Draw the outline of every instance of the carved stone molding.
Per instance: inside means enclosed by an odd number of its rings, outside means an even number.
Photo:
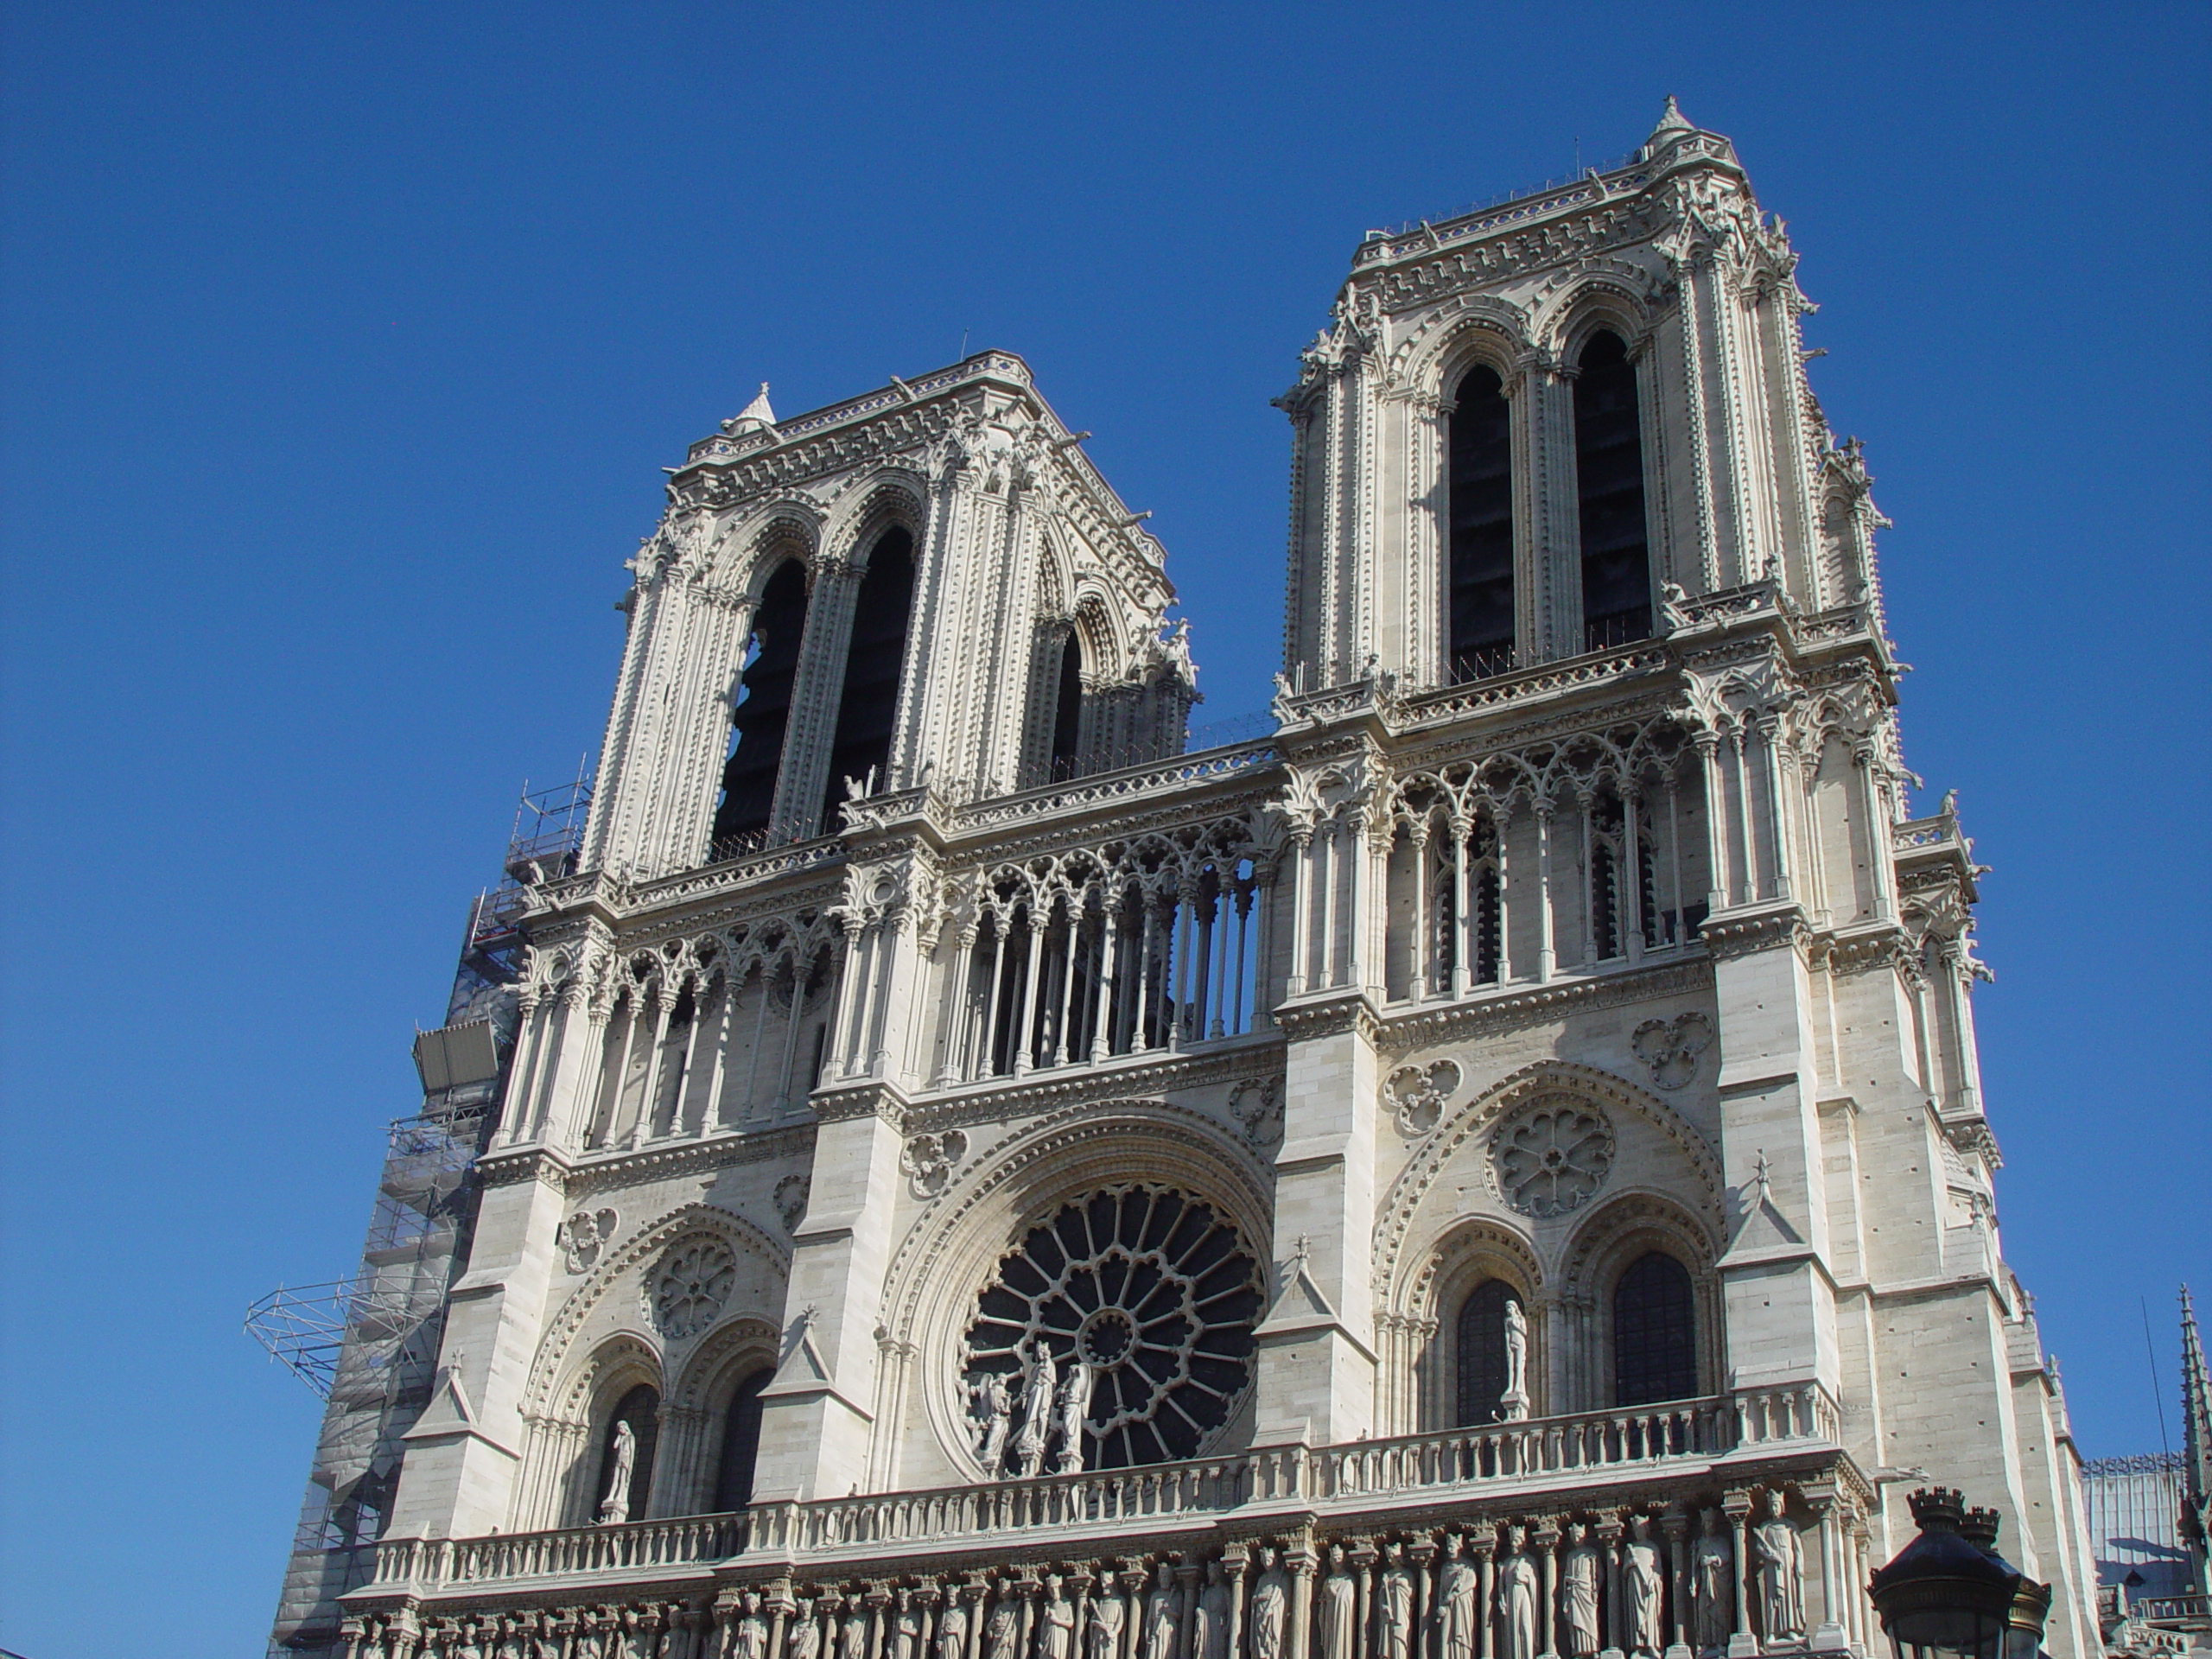
[[[563,1223],[560,1240],[569,1273],[579,1274],[589,1270],[607,1247],[612,1243],[619,1222],[618,1212],[611,1207],[593,1211],[581,1211]]]
[[[1462,1071],[1456,1061],[1443,1058],[1424,1067],[1405,1066],[1392,1073],[1382,1086],[1383,1102],[1391,1110],[1400,1133],[1413,1138],[1426,1134],[1435,1127],[1450,1096],[1461,1085]]]
[[[1708,989],[1712,982],[1710,961],[1700,953],[1677,962],[1600,974],[1588,977],[1510,989],[1414,1013],[1387,1014],[1382,1022],[1382,1039],[1391,1052],[1403,1053],[1516,1027],[1550,1023],[1562,1018],[1633,1002],[1656,1000]]]
[[[1689,1010],[1676,1016],[1671,1021],[1656,1019],[1647,1020],[1637,1027],[1630,1039],[1632,1052],[1644,1063],[1658,1087],[1672,1090],[1682,1088],[1695,1077],[1699,1058],[1713,1042],[1716,1035],[1711,1019],[1700,1010]]]

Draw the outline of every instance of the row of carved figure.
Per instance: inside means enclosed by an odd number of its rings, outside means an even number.
[[[1596,1518],[1489,1523],[1395,1538],[1230,1546],[1213,1559],[1122,1557],[1016,1567],[950,1580],[758,1588],[668,1603],[418,1618],[408,1611],[348,1619],[345,1659],[1656,1659],[1799,1650],[1808,1646],[1802,1539],[1778,1487],[1751,1513],[1672,1507],[1662,1516],[1608,1512]]]

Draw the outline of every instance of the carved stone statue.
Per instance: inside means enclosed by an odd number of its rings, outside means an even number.
[[[1750,1538],[1763,1637],[1770,1645],[1801,1637],[1806,1630],[1802,1587],[1802,1546],[1798,1529],[1786,1515],[1783,1492],[1771,1488],[1765,1494],[1766,1517],[1751,1530]]]
[[[971,1618],[969,1604],[948,1587],[943,1611],[938,1619],[934,1641],[936,1659],[966,1659],[968,1633]]]
[[[1093,1369],[1078,1358],[1073,1360],[1058,1391],[1054,1408],[1061,1442],[1054,1470],[1058,1473],[1080,1472],[1084,1467],[1085,1424],[1094,1382]]]
[[[1180,1624],[1180,1599],[1177,1590],[1173,1566],[1164,1560],[1158,1564],[1155,1580],[1146,1599],[1142,1634],[1144,1659],[1174,1659]]]
[[[785,1659],[819,1659],[822,1647],[822,1630],[812,1605],[803,1604],[793,1614],[785,1638]]]
[[[1508,1528],[1506,1553],[1499,1563],[1496,1597],[1501,1637],[1500,1659],[1536,1659],[1543,1645],[1541,1631],[1541,1598],[1538,1564],[1524,1549],[1525,1532],[1519,1527]]]
[[[1122,1633],[1126,1620],[1125,1606],[1120,1596],[1108,1590],[1092,1598],[1089,1605],[1089,1618],[1084,1632],[1086,1659],[1120,1659]]]
[[[1732,1627],[1732,1555],[1719,1510],[1705,1510],[1702,1532],[1692,1547],[1688,1570],[1695,1645],[1701,1650],[1726,1650]]]
[[[1219,1560],[1207,1562],[1204,1586],[1199,1592],[1194,1616],[1192,1659],[1229,1659],[1229,1644],[1231,1612],[1231,1592],[1224,1578]]]
[[[762,1614],[760,1596],[756,1592],[746,1592],[741,1602],[741,1614],[736,1624],[732,1651],[734,1659],[766,1659],[768,1646],[768,1626]]]
[[[1020,1626],[1020,1604],[1010,1597],[1001,1594],[994,1605],[986,1624],[984,1647],[985,1659],[1014,1659]]]
[[[1046,1595],[1039,1612],[1037,1644],[1038,1659],[1073,1659],[1076,1610],[1065,1594],[1065,1581],[1058,1573],[1047,1575]],[[1048,1351],[1043,1358],[1047,1368],[1052,1363]]]
[[[1014,1448],[1021,1475],[1033,1478],[1040,1472],[1052,1425],[1052,1410],[1058,1378],[1057,1365],[1049,1346],[1040,1338],[1034,1340],[1027,1381],[1022,1402],[1022,1418]]]
[[[1439,1581],[1437,1610],[1434,1621],[1438,1633],[1439,1659],[1471,1659],[1478,1643],[1481,1618],[1479,1573],[1465,1552],[1464,1539],[1452,1539]]]
[[[1664,1649],[1663,1617],[1664,1568],[1658,1547],[1651,1536],[1651,1524],[1648,1516],[1636,1516],[1630,1521],[1630,1536],[1624,1549],[1624,1592],[1626,1626],[1625,1639],[1618,1644],[1634,1653],[1656,1659]]]
[[[1358,1611],[1358,1586],[1348,1566],[1344,1546],[1332,1545],[1328,1553],[1328,1573],[1320,1585],[1318,1611],[1321,1659],[1357,1659]]]
[[[1256,1557],[1261,1568],[1251,1594],[1252,1659],[1282,1659],[1290,1592],[1287,1577],[1277,1564],[1274,1550],[1262,1548]]]
[[[922,1623],[920,1610],[914,1605],[911,1590],[902,1588],[898,1593],[897,1609],[893,1619],[891,1649],[891,1659],[923,1659],[919,1650]]]
[[[1665,582],[1661,584],[1660,632],[1664,635],[1687,625],[1689,620],[1687,607],[1688,596],[1685,589],[1674,582]]]
[[[1501,1399],[1501,1414],[1505,1421],[1520,1421],[1528,1417],[1529,1401],[1526,1386],[1528,1341],[1528,1323],[1517,1300],[1509,1298],[1504,1304],[1505,1385]]]
[[[990,1372],[970,1385],[971,1413],[976,1429],[976,1452],[988,1478],[995,1478],[1003,1473],[1007,1443],[1014,1408],[1011,1390],[1004,1376]]]
[[[868,1652],[870,1618],[862,1597],[854,1596],[846,1599],[840,1659],[869,1659]]]
[[[1565,1535],[1567,1545],[1560,1563],[1560,1610],[1565,1626],[1564,1639],[1570,1659],[1585,1659],[1600,1649],[1599,1603],[1602,1563],[1599,1549],[1589,1542],[1586,1527],[1576,1522],[1567,1527]]]
[[[1414,1592],[1413,1574],[1406,1564],[1402,1546],[1393,1542],[1387,1549],[1388,1564],[1380,1580],[1382,1659],[1410,1659]]]
[[[636,1457],[636,1436],[627,1420],[619,1422],[608,1452],[606,1494],[599,1508],[597,1518],[601,1524],[619,1524],[626,1521]]]

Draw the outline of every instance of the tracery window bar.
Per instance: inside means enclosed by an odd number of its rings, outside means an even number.
[[[1389,995],[1414,1001],[1460,996],[1486,988],[1548,979],[1561,968],[1588,971],[1683,945],[1695,938],[1707,906],[1688,896],[1699,887],[1694,806],[1669,757],[1635,769],[1537,780],[1542,792],[1530,789],[1518,763],[1500,763],[1497,778],[1410,779],[1401,790],[1393,830]]]
[[[952,971],[961,995],[937,1080],[942,1085],[1155,1051],[1173,1051],[1251,1031],[1263,1007],[1258,984],[1267,950],[1262,871],[1247,854],[1226,850],[1191,860],[1182,849],[1163,845],[1134,849],[1111,864],[1087,856],[1063,862],[1042,882],[1028,870],[1002,869],[988,884],[973,941]]]
[[[675,965],[646,952],[635,960],[604,1024],[598,1082],[582,1144],[586,1151],[626,1149],[659,1141],[734,1130],[748,1120],[773,1118],[803,1101],[818,1066],[831,984],[832,955],[818,944],[727,963],[710,953]]]

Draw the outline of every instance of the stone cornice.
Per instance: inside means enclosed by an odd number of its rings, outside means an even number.
[[[1590,976],[1475,994],[1474,999],[1403,1011],[1388,1007],[1382,1013],[1382,1039],[1393,1052],[1407,1052],[1512,1028],[1551,1023],[1555,1020],[1625,1004],[1704,991],[1712,986],[1712,964],[1704,953],[1697,952],[1664,963],[1621,969]]]
[[[1275,1014],[1276,1023],[1289,1041],[1299,1042],[1355,1032],[1371,1045],[1380,1039],[1384,1029],[1382,1018],[1363,989],[1339,988],[1314,994],[1279,1006]]]
[[[887,1081],[874,1078],[837,1083],[817,1089],[810,1098],[816,1119],[822,1123],[849,1122],[871,1116],[879,1117],[895,1129],[904,1130],[910,1103],[901,1089]]]
[[[1262,1032],[1208,1044],[1205,1052],[1158,1053],[1141,1058],[1121,1057],[1095,1065],[1070,1065],[1016,1079],[998,1079],[961,1085],[920,1096],[906,1109],[906,1128],[915,1133],[1023,1118],[1087,1096],[1103,1098],[1160,1096],[1237,1080],[1280,1068],[1282,1039],[1275,1033]]]
[[[536,1179],[565,1198],[625,1188],[721,1167],[765,1161],[804,1153],[812,1141],[816,1122],[808,1116],[762,1129],[725,1132],[704,1138],[658,1141],[632,1151],[572,1157],[549,1147],[537,1146],[490,1153],[479,1160],[477,1170],[486,1187],[506,1185]]]
[[[1793,899],[1720,912],[1705,920],[1699,934],[1714,961],[1724,961],[1786,945],[1808,957],[1814,934],[1801,907]]]

